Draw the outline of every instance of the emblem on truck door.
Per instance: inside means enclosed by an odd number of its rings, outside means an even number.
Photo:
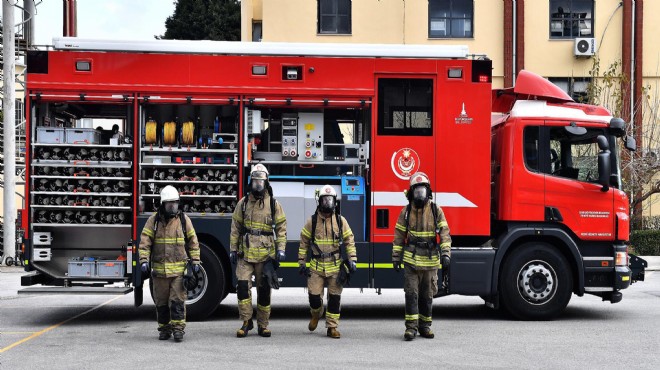
[[[404,180],[408,180],[410,176],[419,170],[421,164],[420,159],[418,155],[413,149],[409,148],[402,148],[393,153],[391,161],[391,166],[394,173],[397,177]]]

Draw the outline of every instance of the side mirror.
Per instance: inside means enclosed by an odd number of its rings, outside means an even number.
[[[625,121],[620,118],[616,117],[611,119],[609,126],[610,126],[610,131],[614,136],[619,137],[623,137],[625,134]]]
[[[636,142],[635,138],[630,136],[626,136],[625,139],[625,148],[630,151],[636,151]]]
[[[609,145],[605,136],[599,135],[597,138],[598,145],[601,151],[598,155],[598,182],[602,187],[601,191],[605,192],[609,190],[610,181],[611,173],[611,160],[610,156]]]

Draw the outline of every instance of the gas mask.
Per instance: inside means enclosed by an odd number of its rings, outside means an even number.
[[[173,218],[178,212],[179,206],[178,202],[164,202],[162,206],[166,217],[169,218]]]
[[[321,196],[319,200],[319,207],[321,211],[322,212],[327,214],[332,213],[335,208],[336,204],[335,203],[335,198],[332,196]]]
[[[261,179],[252,179],[251,182],[251,191],[254,196],[259,198],[263,197],[265,189],[265,180]]]
[[[424,206],[426,202],[429,198],[428,190],[426,186],[417,186],[412,190],[413,192],[413,199],[414,205],[418,208],[420,208]]]

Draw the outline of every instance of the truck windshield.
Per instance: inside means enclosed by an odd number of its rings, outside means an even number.
[[[597,128],[588,128],[586,133],[582,135],[573,135],[566,131],[564,127],[553,127],[549,129],[550,149],[550,164],[548,173],[554,176],[569,178],[586,182],[598,182],[598,154],[600,151],[595,139],[600,135],[606,135],[609,139],[611,150],[613,173],[619,174],[618,158],[616,154],[617,150],[612,139],[605,129]],[[619,187],[618,180],[617,183],[611,185]]]

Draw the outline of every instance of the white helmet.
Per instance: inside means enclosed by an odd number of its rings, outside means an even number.
[[[337,205],[337,193],[335,189],[330,185],[325,185],[318,191],[317,200],[317,204],[320,211],[326,213],[330,213],[334,210]]]
[[[430,182],[428,177],[425,173],[421,172],[417,172],[410,177],[410,186],[411,188],[417,185],[425,184],[430,186]]]
[[[337,193],[335,189],[330,185],[324,185],[320,190],[318,194],[318,198],[329,195],[330,196],[337,197]]]
[[[267,168],[262,164],[257,164],[252,167],[252,169],[250,175],[252,179],[261,180],[268,180],[268,178],[269,174]]]
[[[180,197],[179,198],[179,193],[176,188],[170,185],[167,185],[161,190],[160,195],[161,204],[165,202],[174,201],[179,201]]]

